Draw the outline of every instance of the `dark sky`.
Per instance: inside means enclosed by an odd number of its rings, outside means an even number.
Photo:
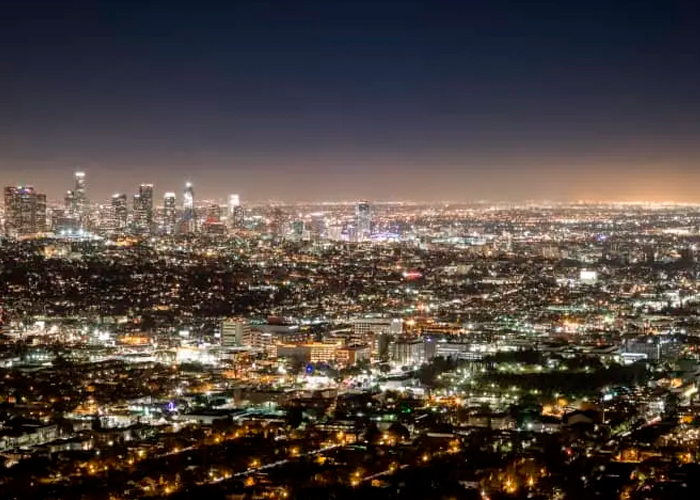
[[[193,181],[199,197],[219,197],[236,192],[245,200],[394,199],[634,199],[700,201],[700,22],[694,1],[596,0],[435,1],[186,1],[6,0],[0,15],[0,182],[33,184],[56,199],[69,187],[76,167],[87,171],[90,197],[97,200],[118,191],[134,192],[139,182],[154,182],[158,191],[181,190],[185,180]]]

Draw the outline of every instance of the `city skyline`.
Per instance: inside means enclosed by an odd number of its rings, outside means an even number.
[[[162,206],[165,198],[174,195],[180,207],[183,202],[183,191],[189,187],[196,188],[198,193],[196,203],[218,203],[222,205],[229,205],[234,195],[238,205],[243,197],[247,205],[282,204],[352,204],[366,200],[375,203],[450,203],[454,204],[467,203],[512,203],[516,204],[549,203],[561,204],[574,203],[639,203],[700,205],[700,198],[692,195],[675,196],[662,194],[672,191],[659,189],[659,184],[671,186],[683,184],[683,180],[670,176],[655,184],[637,179],[639,185],[647,185],[642,189],[623,191],[617,190],[617,195],[605,196],[605,190],[592,190],[579,191],[582,195],[568,196],[547,195],[549,196],[492,197],[476,195],[472,197],[430,198],[419,195],[412,197],[382,194],[378,193],[376,197],[362,196],[339,196],[329,192],[324,196],[319,196],[312,193],[303,197],[274,196],[273,192],[250,199],[247,193],[233,195],[221,188],[217,191],[210,190],[208,195],[200,195],[197,183],[187,180],[177,187],[171,179],[162,185],[151,182],[137,181],[119,184],[125,188],[111,191],[92,187],[93,180],[84,169],[65,174],[82,174],[87,179],[86,202],[93,204],[109,204],[112,197],[124,195],[134,196],[138,194],[140,186],[147,185],[152,186],[154,194],[154,206]],[[74,190],[54,187],[46,189],[43,184],[35,182],[5,182],[4,187],[30,187],[46,193],[48,204],[68,204],[67,197],[73,196]],[[65,182],[65,186],[70,186],[70,177],[56,182]],[[97,186],[103,185],[104,181],[97,180]]]
[[[700,107],[695,18],[685,2],[568,2],[471,4],[463,2],[338,3],[305,1],[293,5],[283,2],[192,5],[175,0],[165,10],[156,4],[95,4],[79,0],[68,5],[36,0],[11,4],[0,24],[0,42],[12,47],[0,91],[7,97],[0,123],[0,181],[4,185],[31,184],[45,190],[50,199],[61,197],[65,173],[79,169],[89,172],[94,199],[105,199],[145,181],[172,191],[191,179],[202,198],[222,198],[237,191],[250,200],[312,201],[365,199],[464,200],[595,199],[700,201],[694,186],[700,183],[697,115]]]

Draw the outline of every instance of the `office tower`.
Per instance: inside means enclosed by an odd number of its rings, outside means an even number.
[[[163,225],[165,233],[169,235],[174,234],[177,226],[177,217],[176,194],[173,192],[169,192],[164,194],[163,207]]]
[[[7,186],[4,191],[5,213],[5,235],[12,237],[41,233],[46,231],[46,195],[37,193],[32,186]]]
[[[209,204],[206,209],[206,224],[218,223],[221,221],[222,207],[217,204]]]
[[[68,217],[72,217],[75,209],[75,192],[69,189],[64,197],[64,201],[65,213]]]
[[[238,194],[233,194],[229,196],[228,213],[228,223],[229,227],[234,228],[239,228],[243,226],[244,213],[244,209],[240,204],[240,198]]]
[[[132,197],[132,211],[131,228],[133,232],[138,233],[140,229],[139,226],[140,221],[138,219],[139,215],[138,215],[141,211],[141,203],[139,194],[134,194]]]
[[[82,228],[86,225],[87,213],[86,179],[84,172],[75,172],[74,177],[74,189],[67,192],[64,198],[64,202],[67,218],[75,220],[72,225]]]
[[[243,207],[240,203],[240,198],[238,194],[234,194],[229,196],[228,215],[228,221],[229,227],[234,228],[239,228],[243,227],[245,212]]]
[[[221,343],[223,347],[233,347],[247,344],[246,337],[250,337],[251,327],[249,322],[242,318],[228,318],[221,321]]]
[[[291,222],[291,230],[289,235],[291,240],[295,241],[299,241],[302,239],[304,231],[304,220],[295,220]]]
[[[111,217],[110,230],[117,232],[123,232],[127,229],[128,219],[128,203],[126,194],[113,194],[111,201]]]
[[[183,219],[185,232],[191,233],[196,231],[196,216],[194,206],[194,195],[195,197],[193,186],[190,182],[187,182],[185,188],[183,195]]]
[[[75,187],[74,192],[75,196],[76,204],[81,212],[83,211],[87,201],[86,192],[86,181],[84,172],[75,172]]]
[[[392,362],[402,366],[419,365],[425,360],[425,344],[422,339],[408,337],[406,338],[401,338],[391,343],[390,349]]]
[[[47,200],[45,194],[36,194],[35,209],[35,218],[34,222],[35,226],[34,231],[36,233],[42,233],[47,231]]]
[[[232,228],[241,228],[244,226],[245,216],[245,211],[244,206],[240,205],[234,208],[232,222]]]
[[[356,237],[357,241],[366,241],[370,239],[372,226],[372,215],[370,203],[366,201],[360,201],[356,207]]]
[[[135,231],[139,234],[149,234],[152,230],[154,218],[153,189],[153,184],[141,184],[139,188],[139,194],[134,196],[134,225]]]
[[[229,215],[232,215],[236,206],[237,208],[240,204],[240,198],[238,194],[233,194],[229,196]]]

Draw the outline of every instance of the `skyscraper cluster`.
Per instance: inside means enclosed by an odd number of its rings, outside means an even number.
[[[18,237],[45,232],[47,227],[46,206],[46,195],[38,193],[33,186],[7,186],[4,191],[5,217],[5,235],[11,237]]]
[[[244,210],[238,194],[230,195],[225,207],[214,203],[204,207],[197,207],[195,203],[195,191],[192,182],[187,182],[182,192],[182,202],[178,207],[178,195],[174,192],[165,192],[161,207],[156,204],[153,184],[147,183],[140,184],[137,192],[131,196],[125,193],[115,193],[106,204],[90,203],[87,194],[86,173],[79,171],[74,174],[72,189],[66,192],[62,206],[53,206],[47,211],[46,196],[37,192],[33,186],[7,186],[4,192],[4,234],[8,237],[30,236],[50,232],[58,234],[84,236],[92,234],[132,235],[136,236],[193,234],[201,231],[213,234],[225,234],[227,225],[231,229],[242,228],[244,224]]]
[[[111,215],[112,221],[110,225],[111,230],[118,233],[126,233],[143,236],[153,234],[173,235],[187,230],[188,232],[195,230],[195,223],[189,224],[190,217],[193,222],[196,218],[194,202],[194,190],[192,184],[187,182],[184,192],[182,212],[177,209],[177,195],[173,192],[165,192],[163,199],[162,210],[158,211],[155,206],[154,185],[149,183],[144,183],[140,185],[137,193],[132,196],[132,209],[130,215],[127,206],[127,195],[119,193],[112,196]]]

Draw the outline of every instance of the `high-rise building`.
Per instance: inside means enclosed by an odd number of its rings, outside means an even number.
[[[221,221],[222,209],[221,205],[215,204],[209,204],[206,209],[206,224],[218,223]]]
[[[73,190],[68,190],[64,197],[64,201],[65,213],[68,217],[72,217],[75,209],[75,194]]]
[[[390,350],[391,352],[391,358],[396,364],[404,366],[421,364],[425,359],[425,347],[424,343],[421,339],[413,338],[400,338],[391,344]]]
[[[163,207],[163,226],[166,234],[171,235],[175,233],[177,225],[177,217],[176,194],[173,192],[169,192],[164,194]]]
[[[245,216],[245,211],[244,206],[240,205],[234,208],[232,222],[232,227],[237,228],[241,228],[244,226]]]
[[[73,217],[80,221],[81,228],[85,223],[87,199],[86,192],[86,181],[84,172],[75,172],[74,180],[73,201],[73,208],[72,212]]]
[[[223,347],[229,347],[240,346],[245,344],[244,338],[250,334],[251,327],[249,322],[242,318],[222,319],[221,326],[221,343]]]
[[[135,232],[139,232],[139,226],[138,215],[141,210],[141,203],[139,194],[134,194],[132,197],[132,210],[131,229]]]
[[[37,193],[32,186],[7,186],[4,191],[5,213],[5,235],[12,237],[41,233],[46,231],[46,195]]]
[[[299,241],[302,239],[305,225],[303,220],[293,220],[290,226],[291,230],[289,234],[290,239],[294,241]]]
[[[240,198],[238,194],[233,194],[229,196],[228,213],[228,223],[231,228],[239,228],[243,226],[244,218],[244,210],[240,203]]]
[[[110,230],[117,232],[123,232],[127,229],[128,219],[128,203],[126,194],[113,194],[111,201],[111,217]]]
[[[152,184],[141,184],[139,188],[139,194],[134,196],[134,228],[137,233],[142,234],[148,234],[152,231],[154,219],[153,186]]]
[[[86,187],[85,172],[75,172],[75,187],[74,191],[77,205],[83,210],[87,200],[86,193]]]
[[[234,208],[240,205],[240,198],[238,194],[233,194],[229,196],[229,214],[230,216],[233,212]]]
[[[74,189],[67,192],[64,198],[64,203],[66,211],[66,215],[68,219],[73,219],[73,225],[81,228],[85,226],[87,222],[87,206],[86,183],[85,173],[80,171],[74,173]]]
[[[366,201],[360,201],[356,207],[356,237],[357,241],[366,241],[370,239],[372,227],[372,216],[371,205]]]
[[[194,205],[194,197],[195,195],[192,183],[187,182],[183,194],[183,219],[185,232],[191,233],[196,231],[196,217]]]

